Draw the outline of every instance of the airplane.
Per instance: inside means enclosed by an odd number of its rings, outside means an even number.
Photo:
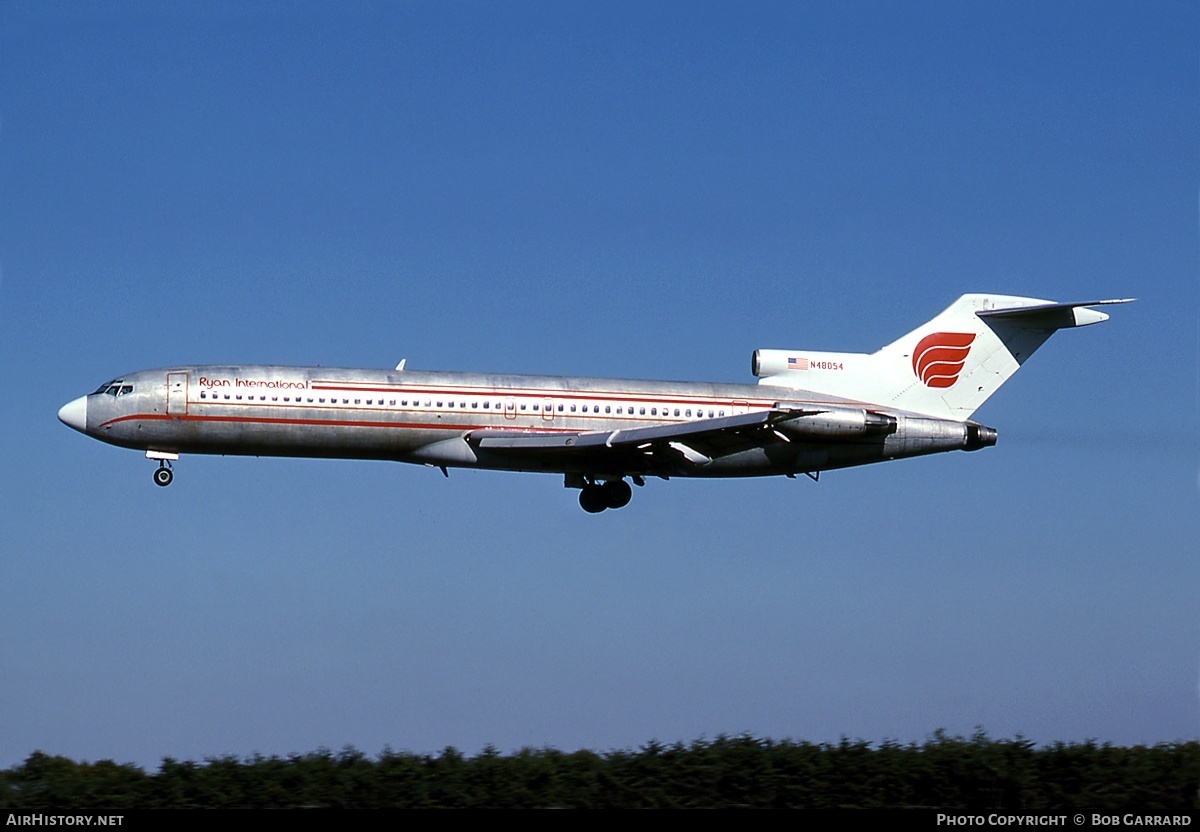
[[[159,464],[152,477],[158,486],[168,486],[181,453],[390,460],[434,466],[447,476],[450,467],[562,474],[566,488],[580,489],[579,504],[589,514],[624,507],[648,477],[737,477],[805,474],[816,481],[823,471],[955,450],[973,451],[995,445],[998,432],[969,418],[1056,330],[1091,325],[1109,318],[1093,307],[1130,302],[1132,298],[1066,303],[1005,295],[965,294],[927,323],[871,354],[764,349],[753,352],[752,371],[758,384],[707,383],[409,371],[402,360],[395,370],[249,365],[180,365],[125,374],[62,406],[57,418],[73,429],[112,445],[141,450]]]

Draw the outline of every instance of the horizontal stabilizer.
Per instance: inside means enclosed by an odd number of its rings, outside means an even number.
[[[1094,310],[1088,307],[1134,302],[1135,298],[1124,298],[1068,303],[1046,303],[976,311],[977,315],[982,318],[995,318],[1018,319],[1023,324],[1051,330],[1089,325],[1107,320],[1109,316],[1105,313]]]

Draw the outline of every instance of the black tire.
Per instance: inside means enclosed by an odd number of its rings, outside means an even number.
[[[579,503],[582,509],[589,513],[598,513],[604,511],[608,506],[605,492],[599,486],[589,485],[580,490]]]
[[[155,484],[162,487],[170,485],[173,479],[173,472],[168,468],[162,467],[155,470],[153,477]]]
[[[632,495],[632,490],[629,484],[623,480],[605,482],[602,488],[605,501],[607,507],[613,509],[618,509],[624,507],[630,502]]]

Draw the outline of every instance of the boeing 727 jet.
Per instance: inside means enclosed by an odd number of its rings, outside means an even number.
[[[624,507],[647,478],[819,475],[822,471],[954,450],[973,451],[996,444],[997,432],[969,418],[1056,330],[1103,322],[1108,316],[1092,307],[1128,302],[1124,299],[1066,303],[1012,296],[968,294],[918,328],[872,354],[760,349],[751,358],[757,385],[407,371],[402,363],[394,371],[250,365],[224,366],[180,365],[122,375],[62,407],[57,415],[66,426],[110,444],[141,450],[158,463],[154,483],[166,487],[173,479],[172,462],[189,453],[393,460],[427,465],[562,474],[566,487],[580,489],[579,504],[591,513]]]

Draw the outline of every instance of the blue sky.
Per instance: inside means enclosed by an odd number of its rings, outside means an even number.
[[[1200,13],[1195,4],[717,3],[3,4],[0,13],[0,342],[9,376],[0,509],[0,767],[35,751],[154,765],[164,756],[280,754],[353,744],[363,750],[549,746],[603,750],[728,733],[807,739],[921,740],[936,730],[1136,744],[1196,738],[1200,724],[1200,619],[1197,615],[1197,216]],[[626,510],[586,516],[557,477],[432,470],[386,463],[186,457],[170,489],[154,488],[149,460],[84,438],[56,422],[57,408],[119,373],[167,364],[237,362],[409,368],[749,381],[749,354],[759,346],[871,352],[971,290],[1071,300],[1139,296],[1105,325],[1058,334],[976,417],[1001,432],[996,448],[789,480],[651,482]]]

